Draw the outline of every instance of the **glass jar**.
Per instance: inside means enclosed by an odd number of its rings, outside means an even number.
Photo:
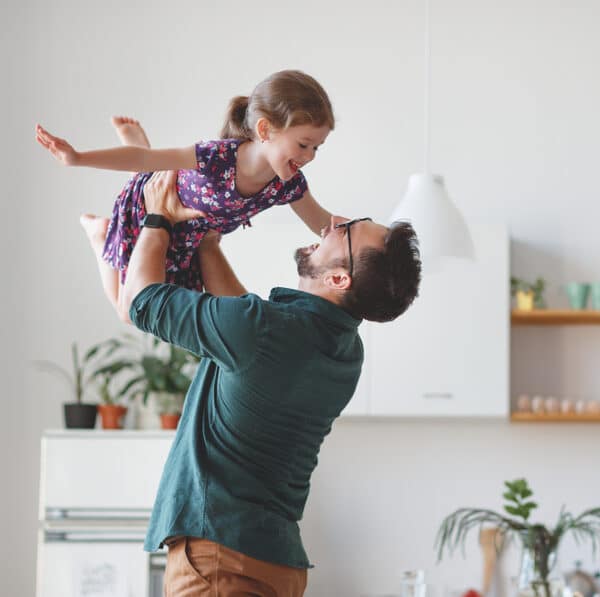
[[[400,584],[400,597],[425,597],[426,593],[426,588],[423,570],[411,570],[402,572]]]
[[[553,570],[556,564],[556,551],[545,552],[546,551],[524,546],[521,559],[521,565],[518,580],[518,597],[563,597],[564,584],[561,578],[557,575],[553,575]]]

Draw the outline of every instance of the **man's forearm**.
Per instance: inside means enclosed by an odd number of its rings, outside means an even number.
[[[247,293],[245,287],[241,284],[221,250],[217,242],[206,242],[203,247],[203,242],[201,242],[198,252],[203,283],[206,291],[216,296],[240,296]]]
[[[161,283],[165,281],[165,268],[166,254],[170,239],[167,231],[163,229],[143,228],[132,253],[128,268],[126,280],[124,285],[123,306],[129,311],[132,302],[139,292],[151,284],[156,283]]]

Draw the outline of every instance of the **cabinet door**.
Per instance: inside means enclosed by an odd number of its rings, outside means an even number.
[[[174,434],[170,432],[91,431],[87,432],[64,431],[45,435],[42,441],[42,454],[40,500],[40,517],[45,519],[47,510],[91,510],[95,509],[106,510],[151,510],[164,464],[170,449]]]
[[[66,542],[44,542],[41,538],[38,548],[38,564],[36,597],[147,597],[149,593],[149,559],[141,543],[118,543],[98,537],[94,541]]]
[[[476,261],[452,260],[439,272],[424,274],[419,296],[409,310],[394,322],[374,325],[371,331],[370,354],[371,386],[370,413],[376,415],[437,416],[508,416],[509,271],[508,266],[508,238],[504,226],[480,226],[471,227],[476,250]]]

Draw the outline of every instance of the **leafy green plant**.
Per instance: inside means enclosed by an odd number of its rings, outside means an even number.
[[[101,401],[107,405],[113,405],[119,403],[124,396],[119,392],[112,389],[115,378],[107,373],[103,375],[94,375],[95,378],[98,378],[97,385],[98,393]]]
[[[521,540],[523,547],[531,552],[534,560],[533,565],[540,578],[546,597],[550,596],[548,577],[551,567],[551,557],[555,552],[562,537],[568,532],[572,532],[577,542],[585,538],[591,542],[594,553],[600,543],[600,507],[588,509],[578,516],[574,516],[562,508],[556,525],[551,529],[539,523],[531,524],[529,520],[531,513],[538,507],[537,503],[529,499],[534,494],[525,479],[504,482],[506,490],[503,494],[505,501],[504,510],[510,517],[488,509],[470,508],[460,508],[445,518],[439,528],[436,540],[438,560],[441,560],[445,549],[451,554],[458,546],[463,547],[467,534],[474,528],[481,530],[485,524],[496,527],[497,546],[499,549],[503,537],[510,538],[515,535]]]
[[[155,338],[151,339],[149,349],[144,347],[135,339],[128,335],[124,335],[122,339],[113,339],[109,341],[114,355],[113,359],[96,370],[93,376],[103,378],[107,376],[112,377],[125,374],[128,378],[116,395],[119,398],[127,395],[133,399],[140,396],[145,405],[149,395],[153,393],[165,395],[164,402],[168,394],[173,397],[170,408],[177,403],[177,396],[181,397],[181,402],[191,383],[191,369],[199,363],[199,358],[183,349],[172,345],[168,345]]]
[[[539,309],[547,307],[544,297],[544,293],[546,286],[546,282],[544,278],[538,277],[533,283],[513,276],[510,278],[511,290],[511,296],[516,296],[517,292],[533,293],[534,306]]]
[[[77,342],[73,342],[71,346],[72,370],[70,371],[50,360],[37,360],[33,363],[39,370],[57,375],[67,383],[74,399],[76,403],[81,404],[86,390],[95,377],[94,365],[100,360],[111,353],[111,348],[110,341],[106,341],[94,345],[87,350],[82,359],[80,360]]]
[[[163,393],[156,396],[159,396],[157,400],[160,414],[178,414],[182,412],[184,399],[184,394],[171,394]]]

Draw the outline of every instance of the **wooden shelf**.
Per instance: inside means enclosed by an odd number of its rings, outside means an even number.
[[[517,423],[521,422],[525,423],[538,422],[600,422],[600,413],[588,414],[565,414],[561,413],[551,414],[539,414],[527,412],[516,412],[511,414],[510,420]]]
[[[512,310],[511,315],[511,325],[600,325],[600,310],[560,310],[538,309],[539,310],[527,311]]]

